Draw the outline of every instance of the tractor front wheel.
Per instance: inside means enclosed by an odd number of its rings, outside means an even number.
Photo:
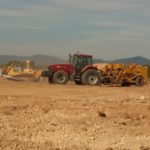
[[[53,82],[59,84],[66,84],[68,81],[68,75],[65,71],[61,70],[56,72],[55,72],[53,76]]]
[[[100,73],[98,72],[96,71],[98,70],[90,69],[88,70],[84,73],[83,72],[82,79],[82,84],[85,85],[96,85],[100,84],[101,80]]]

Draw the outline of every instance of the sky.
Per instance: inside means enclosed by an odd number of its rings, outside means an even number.
[[[78,51],[82,53],[92,54],[96,58],[106,59],[113,60],[111,59],[139,56],[150,58],[150,0],[0,0],[0,54],[12,55],[30,55],[39,54],[56,56],[63,58],[67,58],[69,53],[74,53]]]

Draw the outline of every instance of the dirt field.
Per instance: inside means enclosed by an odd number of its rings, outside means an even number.
[[[18,82],[10,81],[0,78],[0,150],[38,150],[36,149],[45,150],[150,150],[150,85],[146,85],[143,87],[117,87],[95,86],[78,86],[71,83],[67,85],[50,85],[46,82],[37,83],[23,82]]]

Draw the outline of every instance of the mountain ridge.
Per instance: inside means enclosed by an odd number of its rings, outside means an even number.
[[[140,56],[133,56],[135,57],[124,58],[116,59],[111,61],[107,61],[100,59],[94,59],[94,62],[97,63],[117,63],[126,64],[126,65],[134,63],[134,64],[145,65],[150,65],[150,59]]]
[[[30,56],[23,56],[7,55],[0,55],[0,64],[6,64],[11,61],[21,61],[30,60],[35,61],[33,62],[37,65],[44,66],[48,66],[50,64],[65,63],[69,62],[67,60],[53,56],[44,55],[38,54]],[[96,63],[119,63],[128,64],[133,63],[143,65],[150,65],[150,59],[140,56],[134,56],[136,57],[125,58],[117,59],[110,61],[108,59],[108,61],[101,59],[93,59],[93,62]]]
[[[32,60],[35,64],[36,65],[43,66],[48,65],[54,63],[66,63],[67,61],[63,59],[53,56],[42,55],[38,54],[38,55],[27,56],[23,56],[7,55],[0,55],[0,64],[6,64],[11,61],[21,61]]]

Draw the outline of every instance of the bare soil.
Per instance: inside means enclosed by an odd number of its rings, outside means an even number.
[[[0,150],[75,150],[150,150],[150,85],[148,84],[143,87],[120,87],[98,86],[78,86],[71,82],[66,85],[56,85],[52,84],[50,85],[45,81],[37,83],[29,82],[16,82],[0,78]]]

